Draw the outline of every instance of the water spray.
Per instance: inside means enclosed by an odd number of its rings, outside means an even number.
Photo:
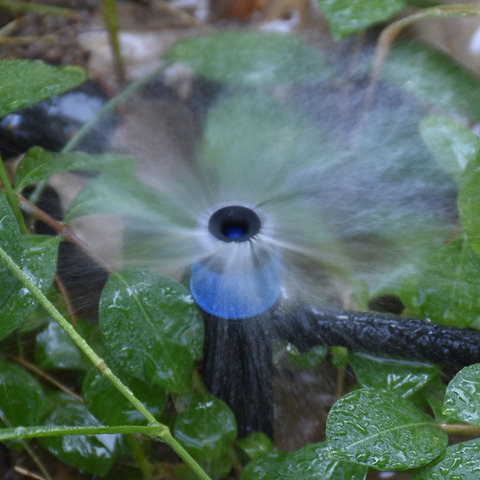
[[[200,243],[199,247],[201,260],[192,265],[191,292],[199,306],[208,314],[230,320],[250,318],[263,313],[275,303],[280,293],[280,262],[278,250],[267,248],[262,240],[262,231],[265,227],[266,219],[264,215],[253,207],[237,204],[218,207],[205,215],[198,225]]]
[[[198,225],[200,260],[192,264],[191,287],[192,295],[204,313],[206,331],[204,353],[204,374],[205,382],[210,391],[225,401],[236,414],[241,435],[257,430],[273,435],[273,408],[272,359],[270,327],[265,315],[279,299],[281,283],[281,263],[278,249],[269,247],[263,238],[263,232],[272,228],[263,212],[252,206],[233,203],[214,208],[204,215]],[[229,351],[232,363],[222,357],[225,351]]]

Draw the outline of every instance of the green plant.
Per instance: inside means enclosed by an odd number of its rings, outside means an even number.
[[[194,365],[201,356],[204,329],[200,313],[183,285],[151,270],[123,270],[111,273],[99,305],[101,340],[96,326],[80,320],[77,325],[66,319],[64,302],[53,294],[58,243],[65,239],[81,244],[68,229],[69,220],[95,212],[137,217],[147,222],[161,222],[177,212],[163,196],[132,179],[136,162],[115,154],[90,155],[69,151],[75,140],[62,153],[54,154],[36,147],[30,150],[17,167],[13,187],[2,164],[0,202],[0,270],[2,358],[0,364],[0,412],[6,428],[0,431],[0,439],[13,448],[31,438],[38,438],[42,446],[60,459],[87,472],[113,478],[155,478],[162,466],[147,455],[158,439],[168,444],[200,478],[209,478],[197,461],[214,477],[224,477],[245,463],[241,479],[311,478],[364,479],[368,469],[415,470],[414,478],[476,478],[480,462],[478,439],[447,446],[448,434],[480,435],[480,375],[478,365],[466,367],[445,386],[438,365],[350,352],[346,358],[356,375],[359,388],[343,396],[332,408],[327,423],[327,443],[309,445],[291,454],[275,451],[270,440],[258,432],[238,441],[234,416],[224,403],[206,393]],[[423,141],[459,189],[458,205],[461,227],[444,226],[426,244],[411,242],[416,235],[428,237],[423,218],[399,225],[392,236],[418,260],[414,273],[398,268],[392,280],[384,271],[366,278],[347,260],[331,273],[343,275],[353,288],[357,305],[364,306],[366,297],[384,291],[398,295],[407,306],[408,314],[460,327],[478,328],[479,240],[479,141],[468,128],[451,118],[451,113],[477,123],[480,118],[477,102],[480,84],[476,77],[429,48],[414,43],[396,45],[384,64],[383,76],[441,112],[424,117],[419,125]],[[333,82],[339,72],[313,49],[298,39],[270,34],[230,32],[188,40],[172,48],[164,58],[188,64],[197,74],[232,87],[236,95],[216,105],[208,115],[202,149],[209,169],[225,162],[233,167],[256,152],[255,162],[275,162],[280,174],[293,155],[308,156],[321,140],[334,169],[343,160],[335,158],[335,146],[314,132],[295,110],[275,99],[275,87],[315,81]],[[65,91],[85,81],[85,72],[74,67],[56,68],[35,62],[0,61],[0,117]],[[21,196],[26,187],[46,181],[54,172],[100,169],[69,207],[64,218],[67,226],[54,221]],[[34,341],[33,358],[38,367],[45,370],[71,369],[81,381],[81,397],[47,388],[14,361],[19,358],[25,364],[23,341]],[[58,237],[45,237],[28,231],[21,210],[49,221],[58,230]],[[292,150],[275,148],[282,139],[285,125],[293,125],[296,143]],[[191,478],[190,472],[179,463],[173,467],[178,478]],[[114,470],[132,456],[136,460],[136,469]],[[167,395],[177,412],[175,417],[166,407]],[[330,240],[326,233],[315,239],[319,245]],[[248,143],[234,144],[237,135],[247,137]],[[49,477],[39,458],[35,458],[45,478]],[[263,116],[251,118],[252,108]],[[234,113],[233,125],[225,120]],[[370,16],[366,26],[379,18]]]

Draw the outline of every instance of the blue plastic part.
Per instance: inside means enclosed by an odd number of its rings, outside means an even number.
[[[203,262],[197,262],[192,265],[191,284],[191,294],[201,309],[210,314],[220,318],[235,320],[249,318],[263,313],[275,304],[280,294],[281,282],[279,254],[263,260],[261,265],[249,271],[243,269],[244,265],[239,265],[237,272],[225,273],[219,273],[210,269]]]
[[[228,226],[224,231],[224,233],[228,238],[233,239],[238,239],[243,237],[246,233],[245,228],[235,225],[231,225],[233,226]]]

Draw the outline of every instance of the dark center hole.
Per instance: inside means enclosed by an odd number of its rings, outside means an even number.
[[[243,242],[248,240],[254,236],[259,232],[261,223],[257,214],[249,208],[236,205],[221,208],[213,213],[209,220],[208,228],[210,233],[220,240],[227,242]]]

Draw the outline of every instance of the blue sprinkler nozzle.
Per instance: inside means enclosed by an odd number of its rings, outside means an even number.
[[[262,214],[251,207],[234,204],[220,207],[208,213],[198,226],[201,260],[192,264],[191,285],[191,293],[198,305],[206,312],[216,317],[234,320],[249,318],[262,314],[276,302],[280,293],[280,257],[278,249],[267,245],[262,234],[265,228],[265,219]]]

